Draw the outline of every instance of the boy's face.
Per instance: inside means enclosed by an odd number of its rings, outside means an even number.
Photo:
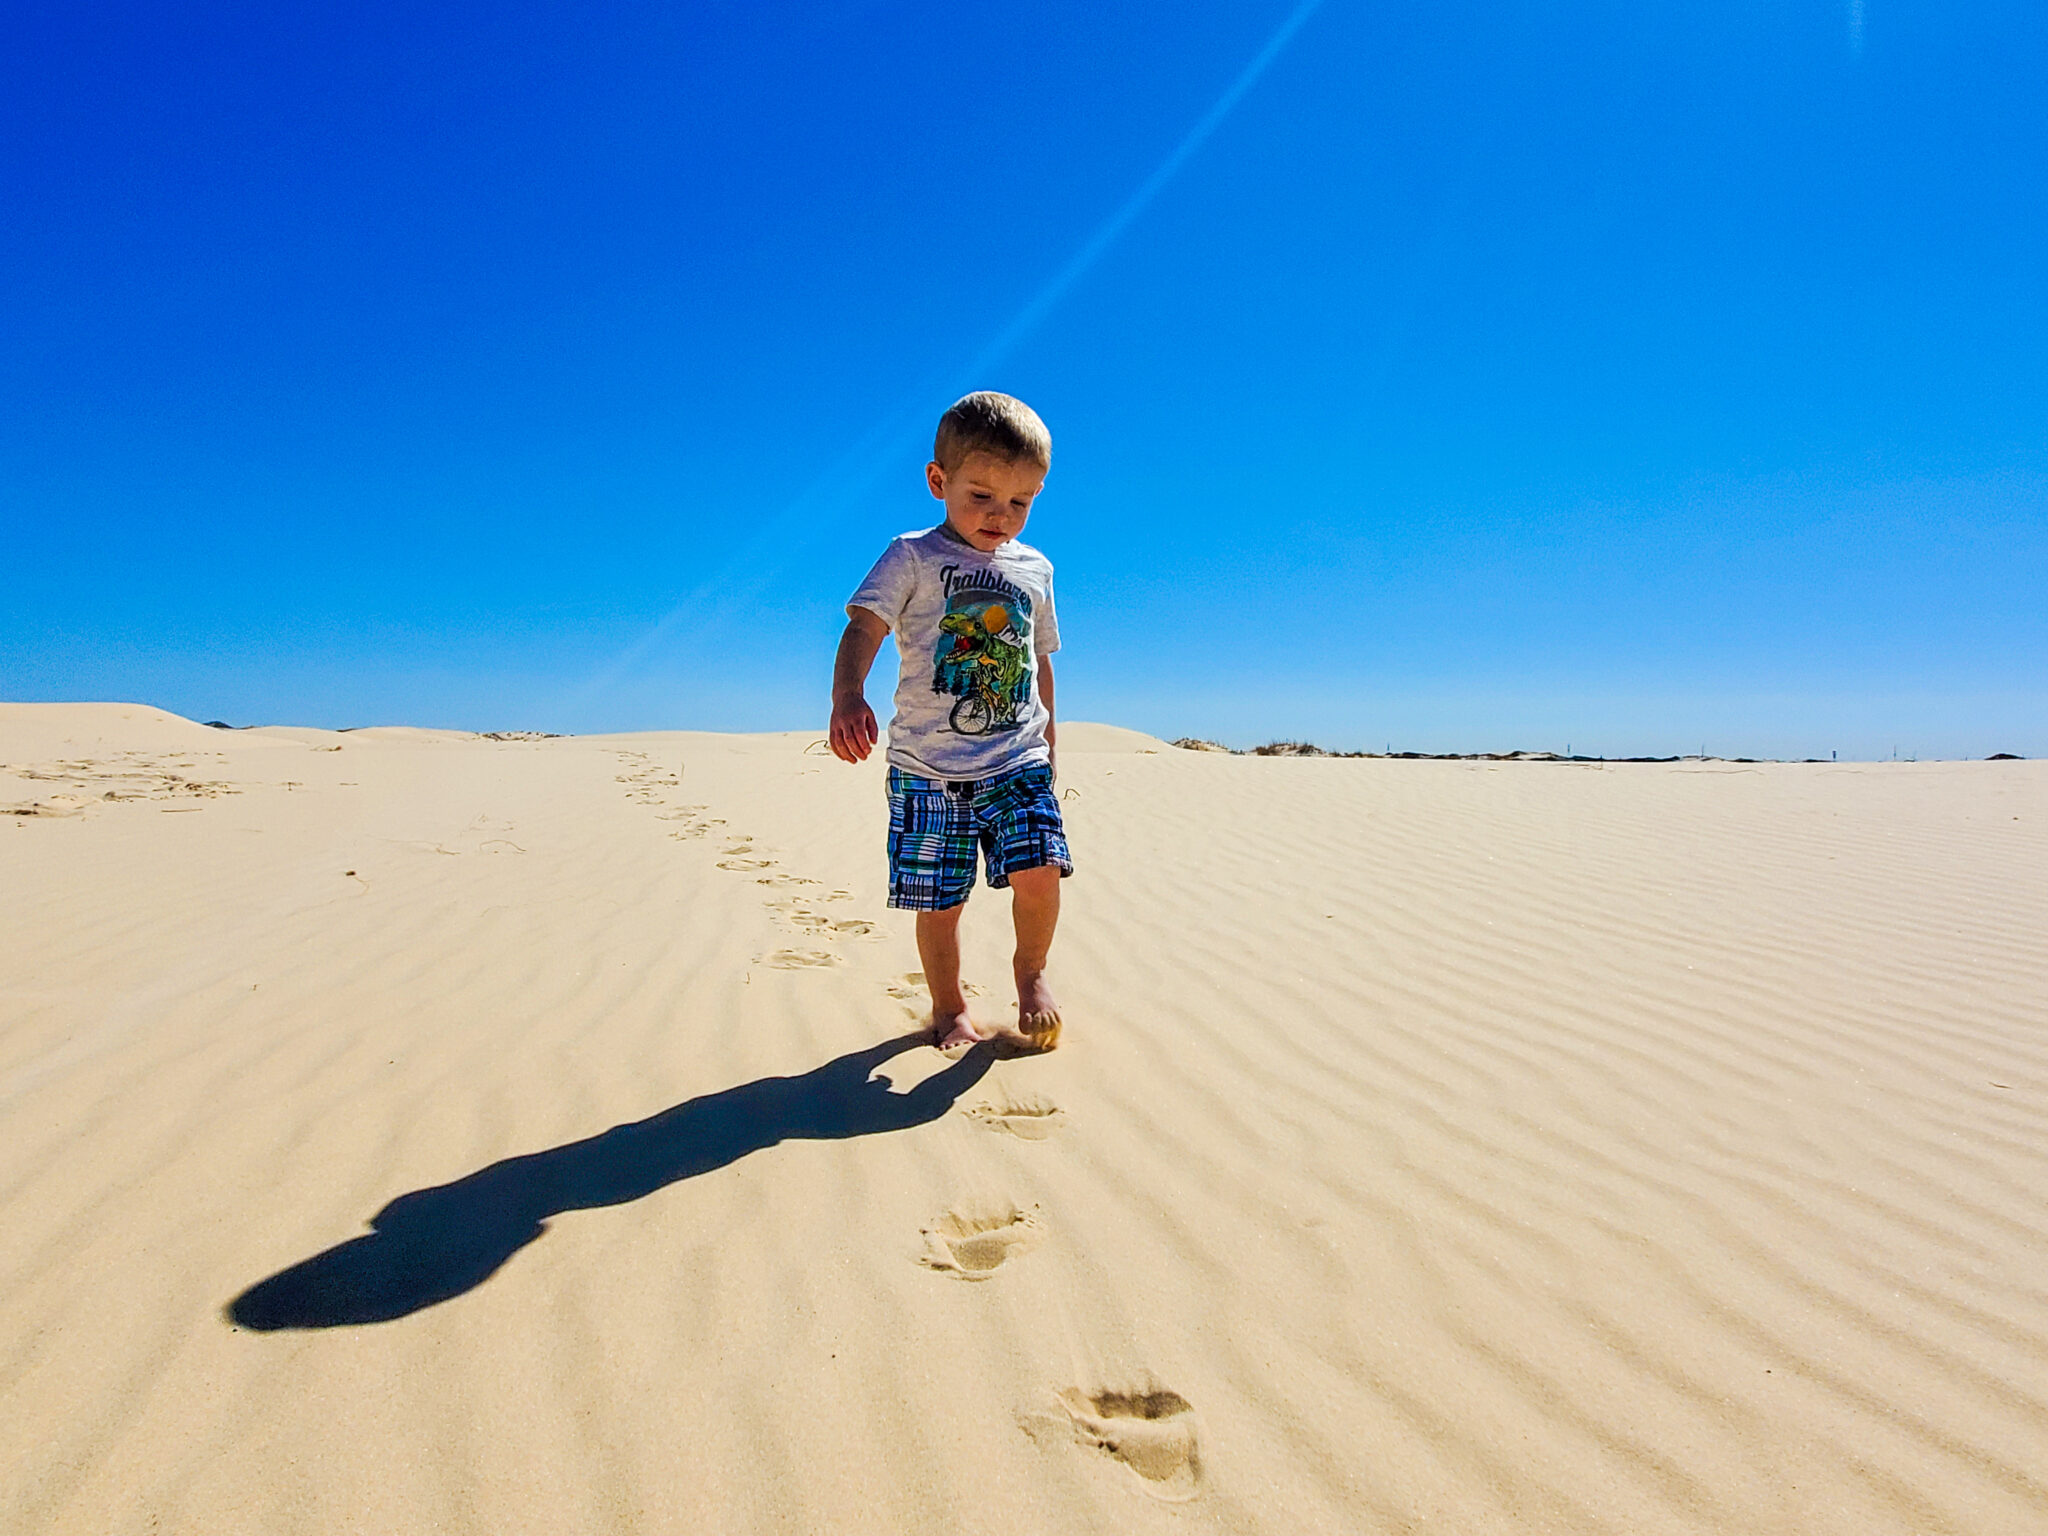
[[[964,540],[980,551],[991,552],[1020,535],[1035,499],[1042,488],[1046,472],[1027,460],[1007,460],[982,452],[969,453],[950,473],[934,462],[927,465],[927,481],[932,495],[946,504],[946,523]]]

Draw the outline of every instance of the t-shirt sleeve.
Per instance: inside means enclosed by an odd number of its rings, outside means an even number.
[[[915,585],[915,557],[905,541],[899,538],[891,543],[849,599],[846,606],[863,608],[877,615],[888,625],[892,633],[899,629],[902,615]]]
[[[1051,579],[1048,575],[1043,598],[1034,617],[1033,632],[1034,652],[1039,657],[1049,656],[1060,649],[1060,639]]]

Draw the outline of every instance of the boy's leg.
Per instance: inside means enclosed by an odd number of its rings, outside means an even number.
[[[1018,1030],[1039,1050],[1051,1050],[1057,1045],[1061,1027],[1059,1007],[1043,977],[1059,915],[1062,869],[1056,865],[1013,871],[1007,876],[1013,895],[1013,917],[1016,939],[1013,967],[1018,995]]]
[[[912,776],[892,766],[889,772],[890,810],[890,907],[914,909],[917,945],[933,1008],[933,1042],[942,1049],[975,1044],[987,1038],[970,1019],[960,975],[959,923],[974,880],[976,843],[972,821],[960,798],[941,783]]]
[[[925,979],[932,1001],[934,1042],[942,1049],[977,1043],[989,1037],[980,1033],[970,1017],[960,975],[959,925],[965,902],[939,911],[918,911],[916,915],[916,938]]]

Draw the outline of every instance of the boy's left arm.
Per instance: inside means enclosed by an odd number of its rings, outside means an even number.
[[[1036,670],[1036,683],[1039,697],[1048,715],[1045,733],[1049,754],[1049,766],[1056,781],[1057,775],[1056,744],[1056,728],[1054,716],[1054,685],[1051,655],[1038,656]]]

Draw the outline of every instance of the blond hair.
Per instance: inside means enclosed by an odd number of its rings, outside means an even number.
[[[932,457],[949,474],[968,456],[979,451],[1010,462],[1028,462],[1042,469],[1050,469],[1051,435],[1042,420],[1027,404],[1011,396],[993,391],[978,391],[962,397],[943,414],[938,425]]]

